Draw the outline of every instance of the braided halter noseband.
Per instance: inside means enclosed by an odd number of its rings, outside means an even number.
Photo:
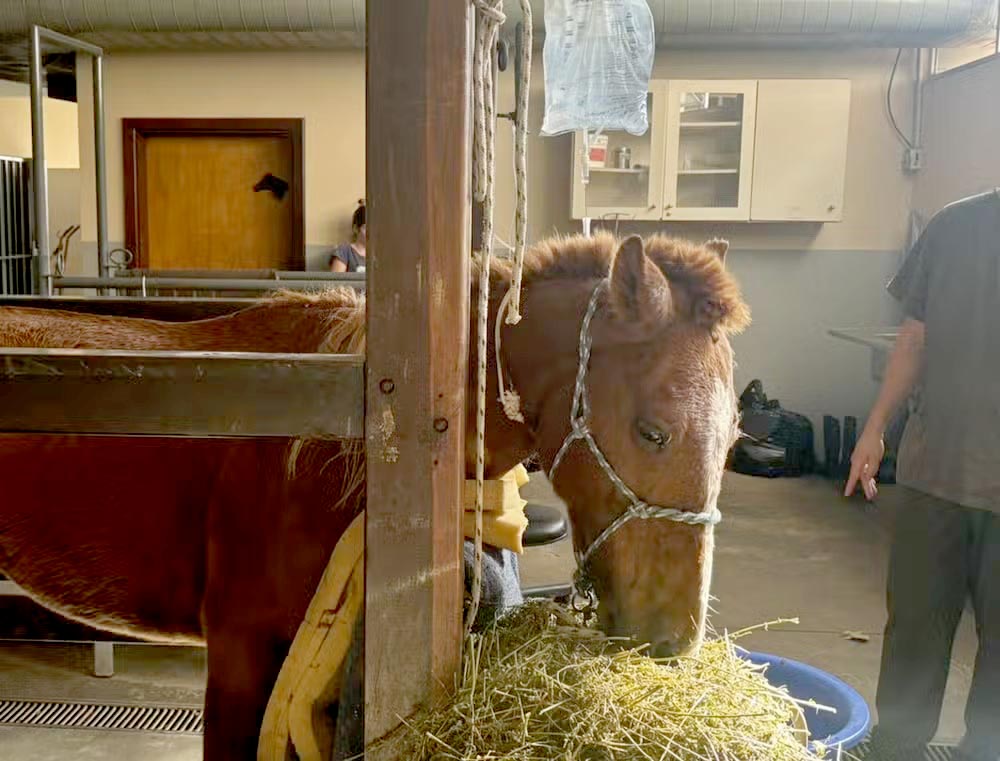
[[[555,472],[570,448],[577,441],[583,440],[606,476],[629,504],[628,508],[616,518],[581,552],[576,552],[577,568],[573,580],[575,600],[583,599],[586,608],[592,608],[596,599],[593,581],[588,572],[588,564],[599,548],[624,525],[634,519],[663,519],[694,526],[713,526],[721,520],[721,513],[714,505],[709,512],[692,512],[649,504],[638,497],[619,476],[597,444],[589,428],[591,410],[586,382],[592,346],[591,323],[598,307],[600,296],[607,286],[607,281],[600,281],[593,291],[581,324],[579,343],[579,362],[570,417],[570,430],[557,453],[548,474],[549,481],[553,482]]]

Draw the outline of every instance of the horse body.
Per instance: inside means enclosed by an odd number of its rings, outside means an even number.
[[[206,643],[208,648],[205,757],[213,761],[252,758],[267,698],[334,545],[364,503],[364,461],[359,442],[1,435],[0,462],[6,486],[0,510],[0,569],[42,603],[78,620],[122,633],[175,642]],[[577,360],[580,317],[596,282],[609,282],[604,311],[595,323],[591,366],[592,428],[619,474],[645,499],[695,512],[715,505],[725,456],[735,431],[731,351],[721,336],[747,322],[745,307],[721,262],[724,250],[661,239],[618,246],[608,235],[590,239],[562,239],[535,247],[525,263],[524,328],[503,330],[502,365],[521,395],[525,422],[511,422],[496,404],[488,405],[487,477],[499,475],[537,450],[548,468],[566,434]],[[362,352],[365,304],[354,292],[334,291],[317,296],[283,295],[228,316],[184,324],[12,308],[0,310],[0,344],[55,347],[229,351]],[[678,653],[697,644],[703,630],[711,563],[712,529],[654,521],[628,524],[602,550],[594,565],[603,626]],[[561,465],[553,486],[569,506],[577,547],[585,546],[624,509],[619,495],[582,447],[575,447]],[[509,272],[497,267],[490,321],[493,325]],[[469,419],[474,411],[475,363],[470,363]],[[495,366],[491,366],[488,399],[499,398]],[[470,424],[466,447],[472,452],[474,426]]]

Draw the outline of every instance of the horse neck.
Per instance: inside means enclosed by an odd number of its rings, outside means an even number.
[[[189,343],[199,348],[227,351],[248,351],[286,353],[312,353],[321,351],[329,327],[327,319],[317,319],[319,309],[305,309],[299,304],[261,304],[232,314],[213,319],[183,324],[187,327]]]
[[[509,286],[506,281],[494,283],[491,289],[488,324],[488,365],[486,399],[486,466],[488,478],[503,473],[538,450],[540,443],[536,437],[541,415],[554,395],[566,395],[565,412],[568,420],[570,399],[577,365],[579,326],[593,283],[576,280],[539,280],[525,282],[522,292],[522,320],[515,326],[504,325],[501,329],[501,361],[505,383],[520,396],[524,424],[510,420],[501,406],[496,367],[495,328],[501,301]],[[469,381],[467,388],[468,430],[467,471],[474,467],[475,415],[477,387],[477,324],[474,308],[470,331]]]

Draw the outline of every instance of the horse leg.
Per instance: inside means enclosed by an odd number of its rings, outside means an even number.
[[[209,623],[207,635],[208,655],[208,677],[205,707],[204,761],[251,761],[256,758],[259,733],[269,697],[290,644],[283,642],[269,631],[253,626],[222,626],[215,629]]]

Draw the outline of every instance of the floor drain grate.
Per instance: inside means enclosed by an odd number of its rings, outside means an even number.
[[[9,726],[130,731],[196,735],[203,733],[203,711],[199,708],[168,707],[36,701],[0,700],[0,726]]]

